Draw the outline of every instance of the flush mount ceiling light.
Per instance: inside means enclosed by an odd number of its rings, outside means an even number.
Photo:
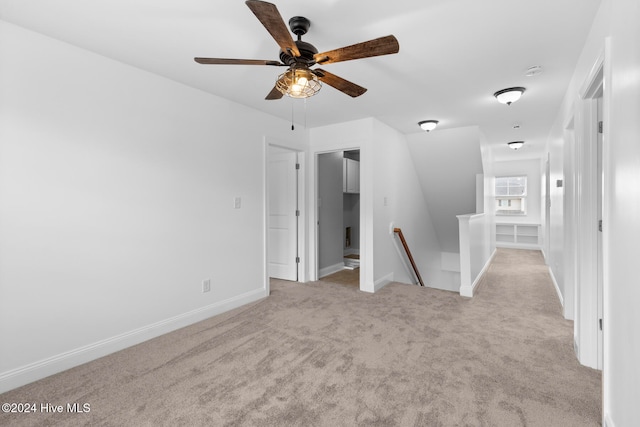
[[[292,67],[284,73],[279,76],[275,86],[278,91],[292,98],[308,98],[318,93],[321,88],[321,84],[318,79],[319,78],[306,67]]]
[[[518,100],[526,90],[524,87],[513,87],[497,91],[494,95],[499,102],[505,104],[510,105],[514,102]]]
[[[523,146],[524,145],[524,141],[512,141],[514,142],[509,142],[508,145],[511,149],[516,150],[517,150]]]
[[[418,124],[424,131],[429,132],[434,129],[435,129],[439,122],[438,120],[426,120],[424,121],[420,121]]]

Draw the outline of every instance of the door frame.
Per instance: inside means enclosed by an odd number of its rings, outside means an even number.
[[[573,113],[564,126],[563,168],[564,172],[563,180],[564,197],[563,204],[563,236],[565,244],[564,259],[564,277],[565,281],[564,300],[564,317],[569,320],[575,320],[576,312],[576,302],[578,258],[578,224],[574,219],[577,215],[576,179],[576,168],[575,119]],[[574,326],[574,345],[578,342],[577,335],[577,330]]]
[[[360,253],[359,290],[367,292],[374,292],[366,286],[369,275],[372,276],[372,271],[369,258],[369,251],[366,245],[367,222],[366,221],[367,210],[366,206],[369,199],[366,192],[367,185],[364,178],[366,169],[366,149],[363,149],[364,144],[359,141],[356,142],[341,144],[337,146],[317,148],[312,148],[310,154],[313,160],[309,165],[309,174],[312,179],[312,183],[309,196],[310,203],[309,216],[309,228],[310,232],[309,237],[310,263],[309,268],[310,280],[314,281],[318,280],[319,268],[318,208],[318,155],[332,152],[345,151],[360,150],[361,155],[360,176],[360,234],[359,239]]]
[[[604,97],[604,73],[605,51],[602,51],[580,89],[578,102],[576,106],[576,184],[577,250],[576,305],[575,322],[576,352],[580,363],[593,368],[602,369],[603,363],[603,331],[599,328],[604,304],[603,300],[604,276],[602,260],[604,256],[599,244],[602,238],[598,229],[598,221],[603,219],[598,204],[598,199],[604,200],[604,186],[600,186],[597,181],[603,177],[598,172],[598,163],[602,153],[598,148],[598,98]],[[608,117],[606,103],[602,112],[602,117]],[[602,137],[606,142],[606,133]]]

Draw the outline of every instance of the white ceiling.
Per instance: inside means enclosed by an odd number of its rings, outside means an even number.
[[[288,120],[294,111],[295,121],[313,127],[367,117],[374,117],[405,134],[421,132],[416,123],[424,119],[440,119],[440,129],[478,125],[490,144],[497,144],[496,157],[505,159],[540,156],[600,0],[395,0],[391,1],[321,0],[274,0],[285,22],[297,15],[309,18],[312,26],[303,39],[324,51],[392,34],[400,41],[399,54],[326,65],[326,70],[367,88],[368,92],[355,100],[328,86],[307,101],[286,98],[276,101],[263,100],[284,68],[261,66],[199,65],[192,60],[195,56],[278,60],[278,46],[242,0],[0,0],[0,19],[10,22],[108,57]],[[511,86],[525,86],[527,91],[521,100],[510,106],[501,105],[491,96],[496,90]],[[526,146],[517,152],[507,149],[506,141],[526,139]],[[535,77],[525,77],[525,70],[534,65],[544,66],[544,73]],[[511,128],[515,122],[522,124],[518,131]]]

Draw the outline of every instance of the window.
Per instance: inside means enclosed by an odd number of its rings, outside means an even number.
[[[527,176],[513,176],[511,177],[496,177],[495,184],[496,214],[501,215],[522,215],[526,214]]]

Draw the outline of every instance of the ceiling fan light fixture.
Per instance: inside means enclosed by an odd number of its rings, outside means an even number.
[[[520,99],[520,98],[526,90],[524,87],[511,87],[513,88],[508,88],[495,92],[494,96],[500,103],[508,105]]]
[[[417,124],[421,127],[421,129],[427,132],[431,132],[430,131],[435,129],[439,122],[438,120],[423,120],[425,121],[421,121]]]
[[[507,144],[510,148],[514,150],[518,150],[520,148],[524,145],[524,141],[512,141]]]
[[[316,75],[307,68],[297,68],[293,67],[288,70],[279,76],[276,82],[276,87],[281,93],[290,97],[299,99],[308,98],[316,94],[321,88],[321,84]]]

